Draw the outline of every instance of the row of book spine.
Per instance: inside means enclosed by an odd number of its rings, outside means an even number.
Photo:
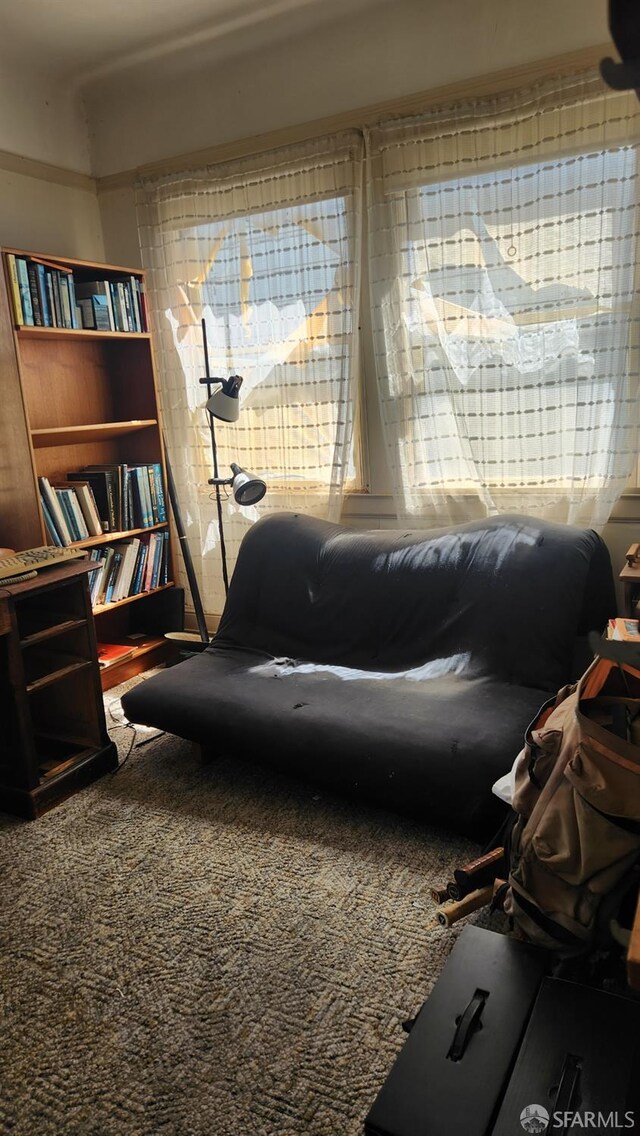
[[[7,252],[6,256],[15,321],[18,326],[32,326],[129,332],[146,332],[148,328],[145,294],[142,279],[131,274],[117,279],[88,280],[74,273],[69,267],[41,258],[21,256]]]
[[[149,534],[149,536],[123,541],[91,550],[90,558],[97,565],[89,574],[89,588],[93,607],[119,602],[129,597],[152,591],[167,584],[169,580],[169,550],[168,531]]]
[[[160,462],[137,465],[117,465],[86,467],[81,470],[69,472],[66,481],[52,484],[47,477],[38,477],[45,526],[54,545],[65,546],[81,540],[111,532],[125,532],[133,529],[148,528],[168,521]]]

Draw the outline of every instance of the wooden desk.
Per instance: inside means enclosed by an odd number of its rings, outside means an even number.
[[[0,809],[31,820],[117,765],[117,751],[107,732],[87,574],[95,566],[90,561],[77,561],[41,570],[36,578],[0,589]]]
[[[622,615],[628,618],[637,618],[635,611],[635,605],[640,597],[640,568],[631,568],[626,564],[618,575],[623,587],[623,610]]]

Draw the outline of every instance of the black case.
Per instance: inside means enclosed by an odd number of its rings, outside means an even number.
[[[526,1129],[522,1122],[543,1108],[549,1114],[548,1133],[579,1132],[581,1128],[572,1125],[566,1116],[554,1118],[553,1113],[601,1113],[605,1117],[617,1113],[615,1126],[610,1119],[605,1126],[634,1132],[640,1123],[640,1001],[610,994],[578,984],[557,979],[545,979],[540,989],[492,1135],[511,1136]],[[605,1127],[598,1123],[590,1125],[592,1131],[605,1131]],[[624,1114],[634,1112],[633,1120]]]
[[[501,935],[469,925],[464,928],[390,1073],[365,1121],[365,1136],[486,1136],[496,1113],[542,979],[548,968],[549,954]],[[521,1131],[518,1121],[509,1136]]]

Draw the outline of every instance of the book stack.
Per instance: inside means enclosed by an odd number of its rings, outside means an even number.
[[[607,638],[611,640],[630,642],[640,642],[640,625],[638,619],[619,617],[609,619],[607,630]]]
[[[93,607],[116,603],[131,596],[139,595],[165,585],[169,582],[169,554],[168,531],[151,533],[147,536],[92,549],[89,559],[97,565],[89,574],[89,588]]]
[[[101,518],[91,486],[88,480],[51,483],[47,477],[38,477],[45,526],[52,544],[61,547],[95,536],[101,536],[104,530]]]
[[[122,662],[131,657],[135,654],[136,649],[135,645],[111,643],[105,643],[97,642],[98,653],[98,661],[101,668],[106,668]]]
[[[129,332],[142,332],[147,330],[147,325],[144,294],[141,280],[133,275],[119,280],[108,280],[76,281],[75,289],[81,313],[82,326],[90,329]]]
[[[142,279],[133,275],[112,276],[108,279],[89,280],[69,267],[45,258],[8,253],[6,257],[15,321],[18,326],[34,326],[128,332],[146,332],[148,328],[145,294]]]
[[[56,327],[71,329],[80,327],[72,269],[42,258],[7,255],[7,261],[15,319],[18,325]]]

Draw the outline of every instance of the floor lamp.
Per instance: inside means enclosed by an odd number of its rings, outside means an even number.
[[[208,644],[210,637],[208,632],[202,603],[196,576],[186,534],[183,525],[173,473],[167,452],[166,439],[164,439],[165,461],[166,468],[168,493],[191,594],[198,628],[198,635],[186,631],[166,633],[165,637],[179,641],[184,641],[190,645],[194,642],[200,642],[204,645]]]
[[[221,550],[222,571],[226,597],[229,584],[225,541],[224,536],[221,488],[226,485],[231,488],[234,498],[240,506],[250,506],[264,498],[267,487],[263,480],[252,475],[233,461],[230,466],[233,476],[222,479],[219,474],[214,418],[230,423],[238,420],[240,406],[238,396],[243,377],[235,375],[225,380],[211,377],[210,372],[205,320],[202,319],[202,330],[206,376],[198,381],[207,386],[208,400],[206,404],[209,420],[214,476],[207,482],[215,487]],[[182,520],[173,474],[164,440],[164,445],[169,496],[195,612],[198,634],[186,632],[169,632],[165,637],[183,641],[190,646],[195,643],[201,644],[200,649],[208,644],[210,640],[195,570]]]
[[[230,466],[233,476],[224,478],[219,475],[215,425],[215,419],[229,423],[237,421],[240,413],[239,392],[243,381],[241,376],[233,375],[226,379],[212,377],[210,372],[205,318],[201,320],[205,367],[205,376],[198,381],[206,386],[208,398],[205,406],[208,413],[214,476],[207,482],[215,487],[217,511],[219,529],[223,579],[226,597],[229,585],[226,550],[224,536],[221,488],[225,486],[230,487],[235,501],[241,506],[250,506],[260,501],[266,493],[267,487],[263,480],[249,473],[233,461]]]

